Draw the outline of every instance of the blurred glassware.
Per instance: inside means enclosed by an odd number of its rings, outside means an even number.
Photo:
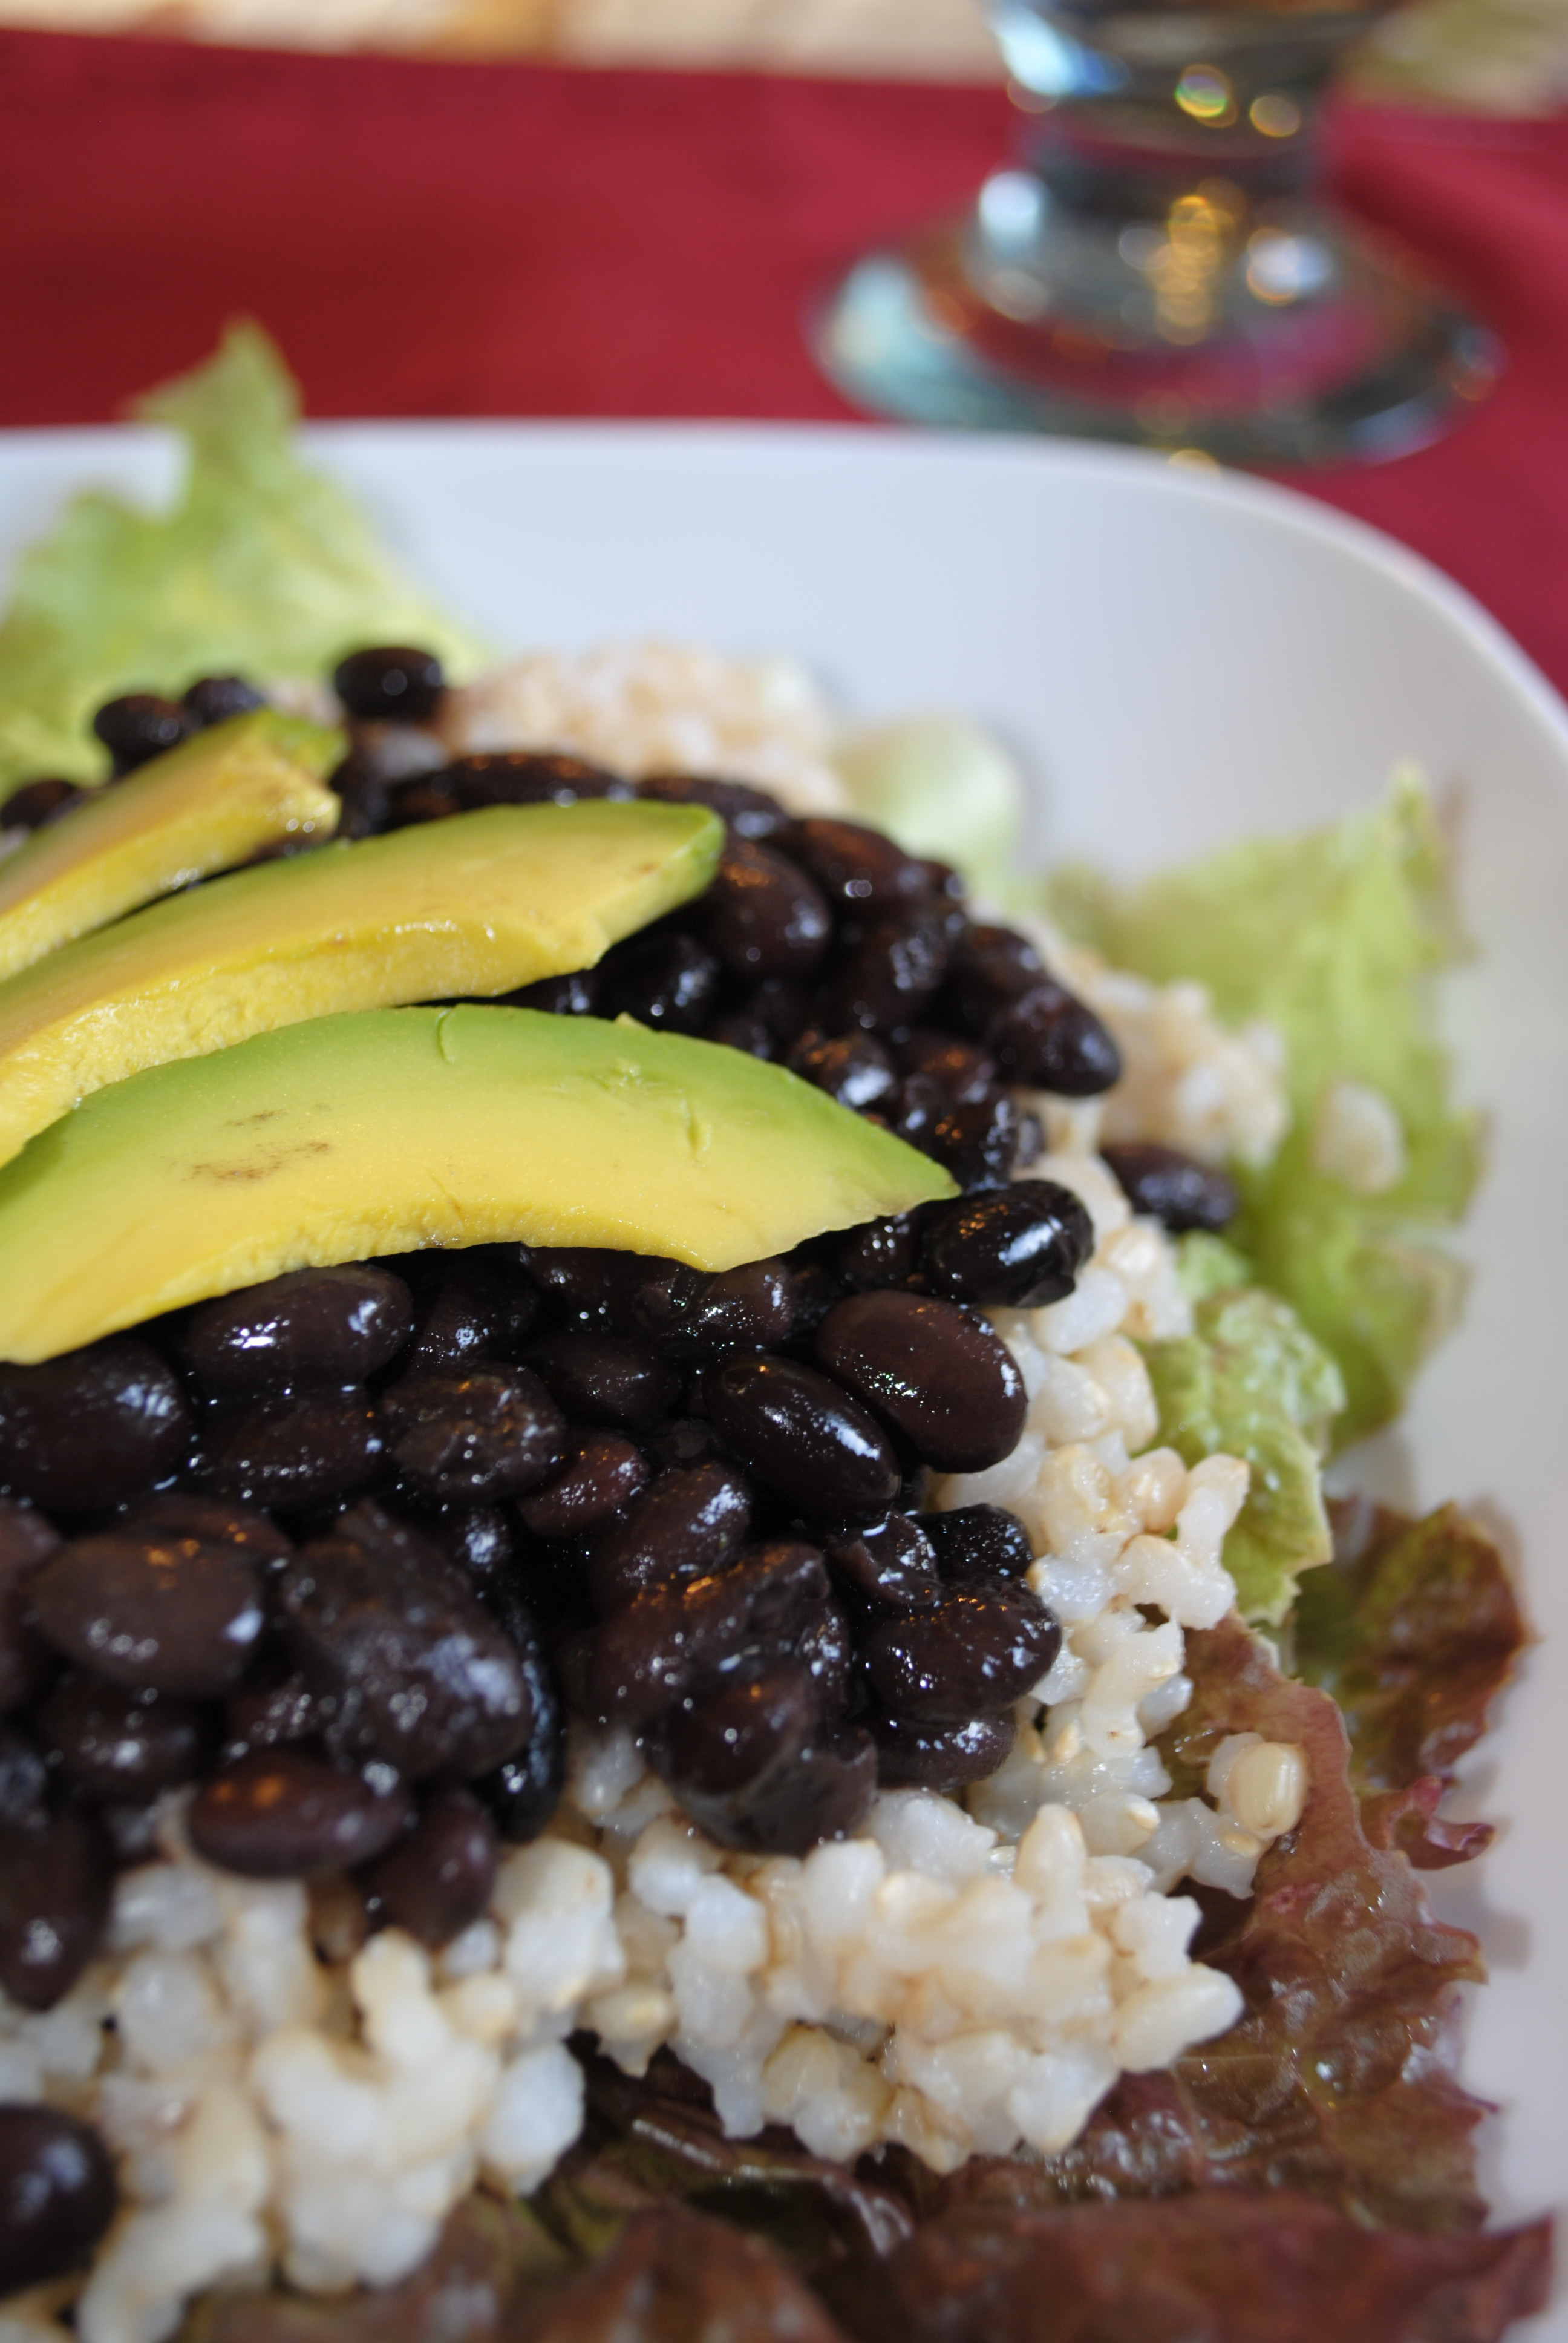
[[[840,285],[814,328],[819,362],[850,399],[876,413],[929,425],[1073,435],[1140,443],[1241,464],[1300,465],[1388,458],[1435,437],[1493,384],[1502,358],[1497,342],[1409,261],[1344,219],[1322,198],[1318,123],[1323,90],[1343,53],[1386,15],[1392,0],[1221,0],[1178,10],[1155,0],[992,0],[991,21],[1024,121],[1015,161],[987,181],[970,211],[861,259]]]

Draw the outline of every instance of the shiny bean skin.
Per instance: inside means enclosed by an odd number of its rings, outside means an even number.
[[[59,2278],[85,2261],[110,2225],[117,2200],[113,2160],[97,2131],[75,2117],[46,2105],[0,2104],[0,2297]]]
[[[601,1615],[611,1613],[646,1588],[712,1572],[739,1554],[750,1531],[751,1491],[739,1472],[719,1461],[703,1461],[665,1471],[630,1506],[624,1518],[603,1532],[589,1549],[585,1573],[593,1601]]]
[[[357,1383],[391,1362],[408,1337],[412,1321],[412,1300],[404,1281],[370,1263],[296,1271],[201,1305],[191,1313],[178,1340],[182,1360],[206,1393],[225,1397]]]
[[[703,903],[704,932],[713,950],[731,975],[754,981],[773,978],[801,978],[810,975],[822,960],[831,942],[832,923],[821,891],[799,867],[768,847],[740,840],[730,840]]]
[[[935,1081],[954,1103],[969,1103],[984,1097],[998,1082],[997,1062],[977,1046],[934,1029],[916,1028],[900,1045],[900,1057],[906,1073],[922,1075]]]
[[[755,1676],[722,1684],[704,1697],[676,1712],[665,1738],[666,1775],[679,1795],[692,1793],[720,1800],[746,1788],[781,1756],[795,1756],[819,1725],[819,1703],[816,1688],[805,1672],[791,1663],[780,1663]]]
[[[293,1658],[323,1710],[331,1709],[327,1738],[335,1755],[357,1760],[382,1759],[411,1780],[434,1775],[455,1781],[489,1770],[518,1749],[529,1735],[534,1719],[523,1668],[512,1644],[457,1568],[415,1529],[367,1503],[341,1516],[329,1535],[305,1547],[283,1579],[280,1594]]]
[[[849,1692],[855,1655],[853,1639],[846,1614],[829,1595],[813,1608],[804,1626],[789,1638],[788,1647],[814,1685],[823,1716],[834,1716],[843,1709]]]
[[[260,1513],[186,1490],[169,1489],[136,1502],[124,1512],[115,1525],[118,1531],[159,1538],[195,1538],[206,1543],[236,1546],[265,1570],[274,1570],[292,1557],[293,1542],[276,1524]]]
[[[1006,1762],[1016,1738],[1016,1722],[1010,1713],[944,1726],[878,1716],[870,1726],[876,1743],[879,1784],[886,1788],[917,1788],[950,1794],[990,1776]]]
[[[575,1537],[603,1528],[638,1495],[651,1478],[651,1469],[640,1451],[629,1441],[610,1432],[592,1432],[573,1437],[565,1466],[549,1480],[518,1502],[518,1514],[525,1526],[537,1536],[550,1538]]]
[[[23,829],[32,830],[43,827],[87,796],[88,792],[78,784],[62,779],[44,778],[29,783],[12,792],[0,805],[0,830]]]
[[[732,838],[758,841],[772,838],[788,828],[789,817],[777,799],[749,785],[723,779],[677,773],[665,773],[642,777],[636,786],[637,796],[671,803],[705,805],[721,816]]]
[[[958,1725],[1002,1715],[1049,1671],[1060,1646],[1060,1629],[1050,1614],[1030,1590],[1014,1583],[980,1581],[951,1590],[936,1608],[886,1620],[873,1626],[862,1641],[861,1653],[870,1687],[884,1712],[901,1720],[923,1724]]]
[[[525,1261],[530,1279],[558,1311],[586,1323],[611,1324],[617,1331],[636,1332],[630,1312],[633,1295],[652,1275],[678,1265],[658,1257],[581,1248],[528,1248]]]
[[[1086,1207],[1073,1192],[1052,1182],[1027,1180],[932,1209],[923,1226],[922,1265],[930,1292],[951,1302],[1034,1308],[1060,1300],[1074,1290],[1078,1272],[1092,1253],[1095,1232]]]
[[[100,706],[94,716],[92,728],[98,739],[111,750],[116,775],[125,773],[176,747],[198,728],[189,712],[179,702],[148,693],[130,693],[112,699]]]
[[[566,1332],[530,1347],[528,1363],[568,1418],[608,1425],[633,1432],[648,1429],[672,1411],[684,1388],[679,1373],[641,1341],[587,1330]]]
[[[913,913],[903,919],[879,921],[869,927],[829,975],[825,991],[826,1022],[840,1028],[894,1032],[909,1029],[935,999],[941,987],[951,952],[950,920],[940,915]]]
[[[413,1801],[390,1766],[377,1765],[362,1773],[342,1772],[321,1759],[287,1747],[245,1755],[206,1781],[188,1811],[187,1826],[192,1847],[202,1859],[221,1869],[256,1879],[308,1878],[368,1862],[403,1836],[414,1819]]]
[[[190,1439],[190,1412],[177,1377],[150,1344],[134,1336],[118,1336],[37,1365],[0,1364],[0,1485],[55,1513],[85,1513],[115,1505],[172,1476],[186,1461]]]
[[[1044,964],[1037,949],[1019,932],[986,923],[972,923],[955,949],[943,1002],[944,1021],[975,1039],[980,1038],[999,1012],[1009,1003],[1023,996],[1046,977]]]
[[[792,1333],[799,1339],[811,1334],[844,1291],[840,1280],[821,1264],[795,1255],[788,1263],[790,1279],[792,1307]]]
[[[994,1091],[979,1099],[952,1105],[921,1139],[921,1148],[944,1166],[963,1190],[1000,1186],[1007,1182],[1025,1151],[1029,1121],[1014,1098],[1005,1091]]]
[[[506,1511],[500,1506],[466,1505],[459,1502],[422,1500],[411,1507],[422,1533],[450,1561],[461,1568],[479,1589],[509,1568],[515,1557],[517,1541],[514,1527]],[[404,1510],[393,1496],[391,1511]]]
[[[886,1112],[897,1135],[927,1154],[934,1151],[939,1128],[955,1111],[956,1103],[934,1079],[925,1074],[907,1074],[901,1079]]]
[[[894,1096],[900,1082],[890,1051],[876,1037],[862,1032],[829,1039],[808,1035],[791,1050],[789,1061],[791,1070],[855,1112],[879,1106]]]
[[[115,1684],[197,1699],[219,1698],[236,1684],[258,1644],[264,1624],[259,1573],[242,1549],[231,1544],[117,1528],[64,1545],[29,1582],[33,1617],[45,1640],[68,1659]]]
[[[988,1328],[950,1302],[908,1293],[887,1292],[856,1294],[837,1304],[819,1327],[814,1346],[823,1366],[913,1447],[923,1461],[944,1472],[980,1472],[1011,1453],[1022,1431],[1028,1402],[1022,1378],[1009,1351]]]
[[[1121,1058],[1114,1040],[1101,1020],[1083,1003],[1049,979],[1001,1010],[987,1029],[983,1039],[1006,1079],[1054,1094],[1075,1097],[1097,1095],[1111,1088],[1121,1076]]]
[[[706,1376],[704,1386],[710,1415],[727,1451],[758,1479],[799,1505],[808,1517],[849,1520],[876,1516],[887,1509],[898,1493],[900,1476],[896,1453],[873,1416],[837,1382],[796,1361],[767,1353],[733,1358]]]
[[[46,1646],[29,1623],[25,1581],[60,1545],[59,1534],[41,1513],[13,1500],[0,1499],[0,1716],[27,1703],[46,1683],[55,1664]]]
[[[869,1810],[878,1785],[877,1755],[869,1733],[856,1725],[820,1725],[801,1743],[789,1745],[742,1790],[716,1797],[673,1785],[683,1806],[708,1834],[720,1843],[762,1855],[802,1856],[823,1840],[844,1837],[857,1830]]]
[[[166,1789],[199,1777],[216,1753],[219,1738],[216,1710],[165,1694],[137,1692],[82,1674],[69,1674],[57,1684],[35,1712],[34,1727],[65,1778],[93,1802],[140,1803]]]
[[[794,1296],[789,1272],[779,1259],[765,1259],[712,1275],[677,1264],[639,1289],[632,1301],[633,1315],[659,1356],[684,1363],[704,1363],[735,1349],[763,1349],[787,1341],[794,1326]]]
[[[545,1013],[563,1015],[592,1015],[596,1010],[598,992],[596,975],[591,970],[547,978],[501,997],[505,1005],[531,1008]]]
[[[362,721],[387,720],[422,723],[434,713],[446,685],[439,658],[426,649],[409,646],[374,646],[357,650],[337,665],[332,679],[334,690],[348,715]]]
[[[499,1851],[495,1825],[486,1807],[467,1791],[454,1789],[437,1793],[423,1801],[414,1829],[359,1875],[375,1918],[403,1929],[431,1949],[439,1949],[486,1912],[497,1874]]]
[[[942,1597],[936,1547],[921,1520],[894,1512],[883,1521],[827,1535],[824,1541],[825,1556],[831,1569],[846,1586],[864,1599],[899,1611],[932,1608]]]
[[[227,1739],[233,1755],[246,1750],[262,1750],[322,1737],[332,1720],[333,1710],[325,1711],[300,1671],[297,1670],[258,1684],[248,1684],[227,1702],[226,1720]]]
[[[859,1292],[904,1286],[919,1266],[921,1219],[920,1212],[869,1222],[829,1242],[828,1258],[835,1278]]]
[[[516,1361],[538,1315],[538,1295],[520,1269],[516,1248],[483,1247],[422,1259],[416,1290],[413,1336],[406,1358],[408,1368],[447,1368],[479,1359]]]
[[[0,1823],[10,1828],[42,1825],[49,1794],[49,1769],[39,1745],[23,1730],[0,1726]]]
[[[1022,1579],[1035,1560],[1028,1532],[1017,1515],[999,1506],[980,1503],[947,1512],[922,1513],[914,1517],[934,1551],[935,1565],[943,1582],[956,1584],[980,1578]]]
[[[39,2012],[53,2007],[73,1986],[101,1946],[108,1917],[111,1885],[108,1844],[94,1818],[64,1805],[25,1825],[0,1824],[0,1987],[25,2008]]]
[[[567,1767],[566,1712],[557,1669],[546,1653],[518,1574],[512,1574],[487,1596],[522,1668],[533,1720],[529,1740],[490,1773],[469,1785],[489,1810],[501,1837],[510,1844],[528,1843],[539,1835],[557,1809],[565,1785]]]
[[[718,1456],[719,1444],[712,1425],[706,1419],[694,1416],[674,1416],[640,1439],[638,1445],[657,1473],[707,1462]]]
[[[327,785],[339,799],[341,808],[335,837],[338,840],[355,840],[377,834],[388,825],[393,793],[387,779],[367,757],[353,752],[341,760],[327,778]]]
[[[387,1447],[387,1435],[363,1389],[342,1392],[297,1393],[246,1403],[229,1403],[214,1411],[202,1424],[203,1476],[214,1491],[252,1505],[295,1513],[359,1493],[383,1476]]]
[[[801,864],[832,901],[856,910],[903,908],[930,890],[925,868],[880,831],[849,821],[832,819],[811,819],[796,823],[783,842],[789,857]]]
[[[484,1501],[518,1494],[538,1484],[566,1454],[566,1421],[541,1381],[525,1367],[420,1373],[401,1378],[382,1394],[381,1411],[388,1430],[390,1453],[400,1473],[431,1495]]]
[[[715,1043],[768,1061],[774,1061],[780,1055],[773,1036],[760,1018],[742,1010],[720,1017],[710,1026],[706,1038]]]
[[[1159,1219],[1173,1233],[1200,1230],[1216,1233],[1227,1227],[1240,1208],[1234,1182],[1218,1167],[1204,1164],[1175,1149],[1151,1144],[1106,1145],[1101,1152],[1135,1212]]]
[[[586,799],[628,799],[634,794],[631,785],[612,771],[565,753],[516,750],[477,753],[456,761],[441,776],[464,810],[498,804],[574,803]]]
[[[602,1720],[638,1730],[668,1712],[678,1700],[754,1644],[775,1651],[809,1625],[827,1595],[827,1576],[819,1551],[807,1545],[782,1542],[747,1551],[734,1564],[690,1582],[657,1584],[644,1590],[602,1622],[594,1642],[588,1686],[591,1705]]]
[[[244,679],[230,675],[202,676],[186,688],[181,697],[182,704],[199,727],[206,728],[266,706],[266,695]]]
[[[691,935],[674,930],[647,934],[615,947],[599,966],[599,1014],[609,1021],[624,1014],[656,1031],[694,1035],[701,1032],[717,1006],[721,982],[721,966],[715,953]]]

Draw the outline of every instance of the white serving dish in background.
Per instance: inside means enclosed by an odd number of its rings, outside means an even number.
[[[1432,1882],[1442,1912],[1479,1929],[1495,1980],[1470,2006],[1463,2078],[1503,2110],[1483,2138],[1483,2179],[1503,2218],[1568,2205],[1568,2028],[1562,2013],[1568,1889],[1561,1823],[1568,1683],[1568,1442],[1558,1419],[1568,1333],[1568,711],[1509,639],[1460,589],[1386,538],[1272,486],[1181,470],[1138,453],[834,428],[483,424],[329,426],[310,433],[315,454],[360,494],[425,580],[507,647],[579,647],[643,633],[803,657],[857,717],[950,708],[990,723],[1020,756],[1035,789],[1035,848],[1138,872],[1250,831],[1315,825],[1377,796],[1396,759],[1415,756],[1458,812],[1461,900],[1479,956],[1445,987],[1462,1092],[1491,1118],[1491,1167],[1461,1246],[1475,1274],[1462,1326],[1426,1370],[1402,1425],[1352,1459],[1346,1481],[1419,1509],[1453,1495],[1492,1525],[1521,1568],[1540,1643],[1473,1772],[1473,1801],[1503,1825],[1483,1862]],[[0,434],[0,570],[85,483],[157,495],[172,479],[170,450],[152,434],[105,430]],[[1538,2343],[1568,2343],[1568,2303],[1528,2328]]]

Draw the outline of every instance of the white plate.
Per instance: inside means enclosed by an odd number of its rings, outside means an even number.
[[[1462,805],[1462,899],[1481,957],[1450,986],[1446,1006],[1465,1091],[1493,1120],[1490,1172],[1462,1242],[1476,1274],[1462,1328],[1428,1368],[1400,1430],[1358,1457],[1359,1484],[1420,1508],[1453,1495],[1493,1524],[1520,1564],[1542,1639],[1473,1785],[1504,1828],[1484,1863],[1435,1883],[1443,1910],[1479,1927],[1496,1980],[1472,2005],[1464,2077],[1503,2110],[1483,2143],[1488,2188],[1507,2218],[1568,2200],[1568,2027],[1561,2013],[1566,1894],[1556,1733],[1568,1695],[1562,1353],[1568,1299],[1568,711],[1494,624],[1456,588],[1388,540],[1278,488],[1182,472],[1138,454],[830,429],[477,425],[328,427],[311,435],[321,458],[361,493],[426,579],[507,645],[574,646],[641,632],[804,656],[859,714],[951,707],[989,721],[1020,751],[1037,787],[1038,846],[1141,870],[1239,834],[1317,824],[1377,795],[1396,759],[1414,755]],[[144,435],[106,431],[0,435],[0,564],[86,479],[154,491],[169,480],[168,450]],[[1568,2343],[1568,2304],[1532,2330]]]

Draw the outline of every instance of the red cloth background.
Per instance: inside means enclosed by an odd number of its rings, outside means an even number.
[[[554,415],[842,417],[847,411],[807,358],[799,321],[811,294],[869,242],[967,196],[1008,147],[1010,112],[1000,90],[324,56],[0,32],[0,426],[105,420],[135,391],[204,356],[227,317],[250,312],[279,338],[316,415]],[[1511,362],[1503,386],[1456,434],[1427,451],[1372,470],[1298,477],[1297,484],[1387,528],[1471,587],[1565,691],[1568,685],[1568,121],[1513,125],[1342,108],[1333,131],[1341,190],[1357,210],[1422,252],[1504,337]]]

